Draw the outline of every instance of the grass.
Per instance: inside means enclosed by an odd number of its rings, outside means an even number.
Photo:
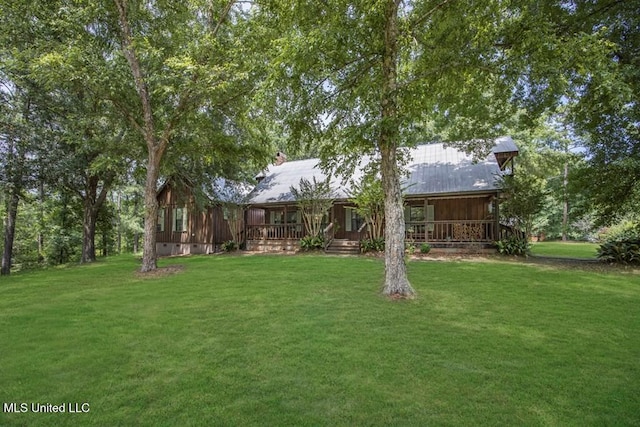
[[[582,242],[576,242],[570,241],[566,242],[558,241],[544,241],[542,242],[537,242],[532,244],[531,250],[533,255],[541,256],[565,258],[586,259],[596,259],[597,251],[600,245],[596,243]]]
[[[151,426],[244,425],[640,425],[640,275],[633,273],[602,273],[510,262],[410,262],[409,276],[420,297],[411,301],[389,301],[378,294],[384,267],[379,259],[312,256],[196,256],[162,261],[161,265],[182,264],[185,270],[164,277],[144,278],[135,274],[136,260],[120,256],[93,265],[23,274],[0,279],[0,398],[1,402],[90,403],[90,412],[77,414],[0,413],[0,425],[146,425]]]

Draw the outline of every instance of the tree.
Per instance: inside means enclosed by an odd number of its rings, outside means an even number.
[[[330,185],[330,176],[319,182],[314,176],[312,182],[305,178],[301,178],[297,189],[291,185],[290,190],[300,209],[306,229],[311,237],[316,237],[321,236],[323,219],[332,207],[334,199],[334,193]]]
[[[35,131],[31,122],[34,118],[31,91],[27,88],[18,87],[7,81],[6,76],[1,76],[0,84],[2,85],[0,91],[3,106],[0,112],[0,122],[2,126],[0,130],[0,170],[0,189],[4,194],[6,216],[4,220],[2,261],[0,271],[0,275],[9,275],[11,270],[19,202],[22,197],[32,178],[28,155],[33,147]]]
[[[221,159],[232,159],[237,163],[253,163],[251,150],[237,150],[233,145],[245,146],[262,142],[259,131],[262,118],[249,108],[248,98],[265,65],[247,53],[261,51],[255,47],[267,41],[262,35],[250,30],[249,9],[227,0],[183,2],[164,0],[143,3],[120,0],[101,2],[83,1],[46,4],[51,9],[44,13],[24,5],[10,5],[17,10],[13,17],[20,25],[29,28],[32,22],[40,23],[45,33],[56,37],[41,37],[38,31],[32,34],[36,47],[30,70],[51,88],[63,88],[77,95],[79,84],[100,109],[93,113],[91,103],[80,103],[86,120],[112,110],[120,114],[120,123],[108,120],[106,135],[116,140],[122,128],[128,127],[134,131],[127,134],[129,138],[137,137],[137,142],[122,145],[144,147],[146,160],[138,163],[146,169],[144,200],[144,232],[142,272],[156,268],[155,244],[157,212],[156,189],[164,168],[171,172],[185,157],[196,158],[210,166],[220,163]],[[93,198],[91,190],[84,200],[103,201],[99,190]],[[104,164],[105,159],[118,157],[103,150],[98,154]],[[78,146],[86,148],[84,135],[78,135]],[[109,186],[103,181],[97,186],[103,190]],[[91,170],[99,172],[93,164]]]
[[[384,196],[381,182],[376,174],[371,173],[364,175],[360,183],[353,183],[353,193],[350,201],[356,205],[356,212],[363,218],[367,225],[370,239],[377,240],[383,238],[384,222]]]
[[[374,3],[343,0],[319,2],[292,1],[273,2],[265,11],[264,17],[281,31],[282,37],[273,45],[277,50],[271,76],[265,88],[270,107],[280,114],[292,140],[322,144],[319,150],[327,168],[349,170],[364,155],[379,155],[385,210],[385,277],[383,294],[409,297],[415,294],[407,278],[404,260],[404,234],[403,200],[400,184],[403,149],[437,133],[444,140],[477,155],[486,155],[493,138],[505,131],[504,124],[520,108],[526,109],[525,123],[560,102],[582,67],[607,49],[598,38],[564,30],[562,24],[575,10],[563,1],[527,1],[514,4],[489,0],[471,2],[382,0]],[[589,57],[579,54],[589,48]]]
[[[640,70],[638,63],[640,59],[640,10],[637,2],[605,0],[575,3],[576,10],[572,20],[566,24],[573,31],[596,35],[606,40],[610,47],[607,57],[601,58],[603,71],[586,73],[575,96],[571,98],[571,121],[584,137],[588,164],[579,174],[580,184],[588,192],[588,196],[593,202],[599,223],[604,225],[614,222],[632,212],[640,210],[640,190],[637,184],[640,173]]]
[[[126,109],[128,117],[143,136],[147,150],[145,193],[145,233],[142,272],[156,269],[156,252],[155,243],[157,212],[156,190],[162,159],[181,127],[199,123],[213,112],[247,113],[233,108],[250,92],[253,74],[260,64],[250,62],[247,49],[254,40],[247,38],[246,13],[242,8],[234,7],[234,0],[207,2],[159,2],[155,4],[133,5],[124,0],[114,0],[118,27],[118,40],[129,67],[139,107]],[[227,124],[236,122],[236,115],[226,115]],[[226,137],[225,127],[216,131]],[[200,154],[194,151],[191,155]]]

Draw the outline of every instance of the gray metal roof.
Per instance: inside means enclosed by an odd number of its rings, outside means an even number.
[[[502,174],[494,153],[507,152],[518,152],[517,148],[511,137],[498,138],[492,151],[485,159],[475,160],[469,155],[452,147],[447,147],[442,143],[417,146],[409,151],[410,160],[405,167],[409,174],[402,184],[406,196],[440,195],[462,193],[489,192],[497,190],[497,180]],[[304,160],[287,162],[279,166],[271,165],[264,173],[264,178],[248,196],[248,203],[259,204],[295,202],[289,187],[298,187],[301,178],[321,180],[326,179],[326,175],[319,168],[319,159]],[[351,197],[349,183],[343,185],[341,177],[332,177],[331,183],[336,199],[346,199]],[[358,181],[362,174],[362,169],[369,160],[364,158],[360,168],[349,178]]]

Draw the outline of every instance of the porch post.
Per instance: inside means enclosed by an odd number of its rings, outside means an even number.
[[[497,193],[494,197],[494,216],[495,214],[494,223],[495,223],[494,238],[495,241],[500,240],[500,226],[499,217],[500,219],[499,204],[500,206],[499,199],[500,201],[499,194],[501,193]]]
[[[428,217],[428,205],[429,205],[428,201],[428,197],[425,197],[424,206],[424,237],[425,243],[429,241],[429,236]]]
[[[284,205],[284,209],[283,228],[283,238],[285,239],[289,239],[289,233],[288,220],[288,216],[287,205]]]

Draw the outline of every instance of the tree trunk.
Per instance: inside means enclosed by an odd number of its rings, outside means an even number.
[[[567,241],[568,223],[568,209],[569,211],[567,190],[568,184],[568,170],[569,166],[567,161],[564,165],[563,186],[563,208],[562,231],[562,241]]]
[[[44,253],[44,232],[45,226],[44,211],[45,195],[44,186],[44,182],[41,178],[38,185],[39,189],[38,193],[39,195],[38,203],[39,204],[38,215],[38,234],[37,238],[38,244],[38,260],[40,264],[45,260]]]
[[[405,228],[403,208],[403,199],[401,191],[397,157],[399,127],[397,105],[397,62],[398,58],[397,47],[398,30],[397,26],[398,6],[398,0],[387,0],[385,8],[385,23],[384,46],[382,69],[383,75],[381,101],[381,126],[378,144],[381,155],[381,170],[385,207],[385,279],[383,294],[390,296],[398,296],[409,297],[416,293],[408,281],[406,270],[404,255],[405,250],[404,246]]]
[[[90,263],[96,261],[95,244],[95,238],[97,215],[98,210],[94,208],[89,197],[86,197],[84,201],[83,230],[83,238],[81,263]]]
[[[7,208],[4,235],[4,247],[0,272],[0,275],[9,275],[10,273],[13,251],[16,223],[19,198],[18,192],[15,189],[11,194],[7,204]]]
[[[81,263],[90,263],[96,261],[95,238],[97,217],[100,209],[106,199],[109,188],[114,180],[114,175],[108,173],[103,179],[103,186],[98,195],[98,189],[100,178],[96,175],[91,175],[87,178],[85,190],[83,197],[84,212],[83,219],[83,239]]]
[[[385,193],[385,280],[383,294],[390,296],[401,296],[408,297],[413,296],[415,292],[407,278],[405,259],[405,229],[403,201],[400,185],[395,147],[382,152],[382,180]]]
[[[149,146],[149,153],[145,186],[144,193],[144,223],[143,254],[141,272],[147,272],[157,269],[156,236],[156,230],[158,206],[157,199],[157,182],[159,175],[159,159]]]

